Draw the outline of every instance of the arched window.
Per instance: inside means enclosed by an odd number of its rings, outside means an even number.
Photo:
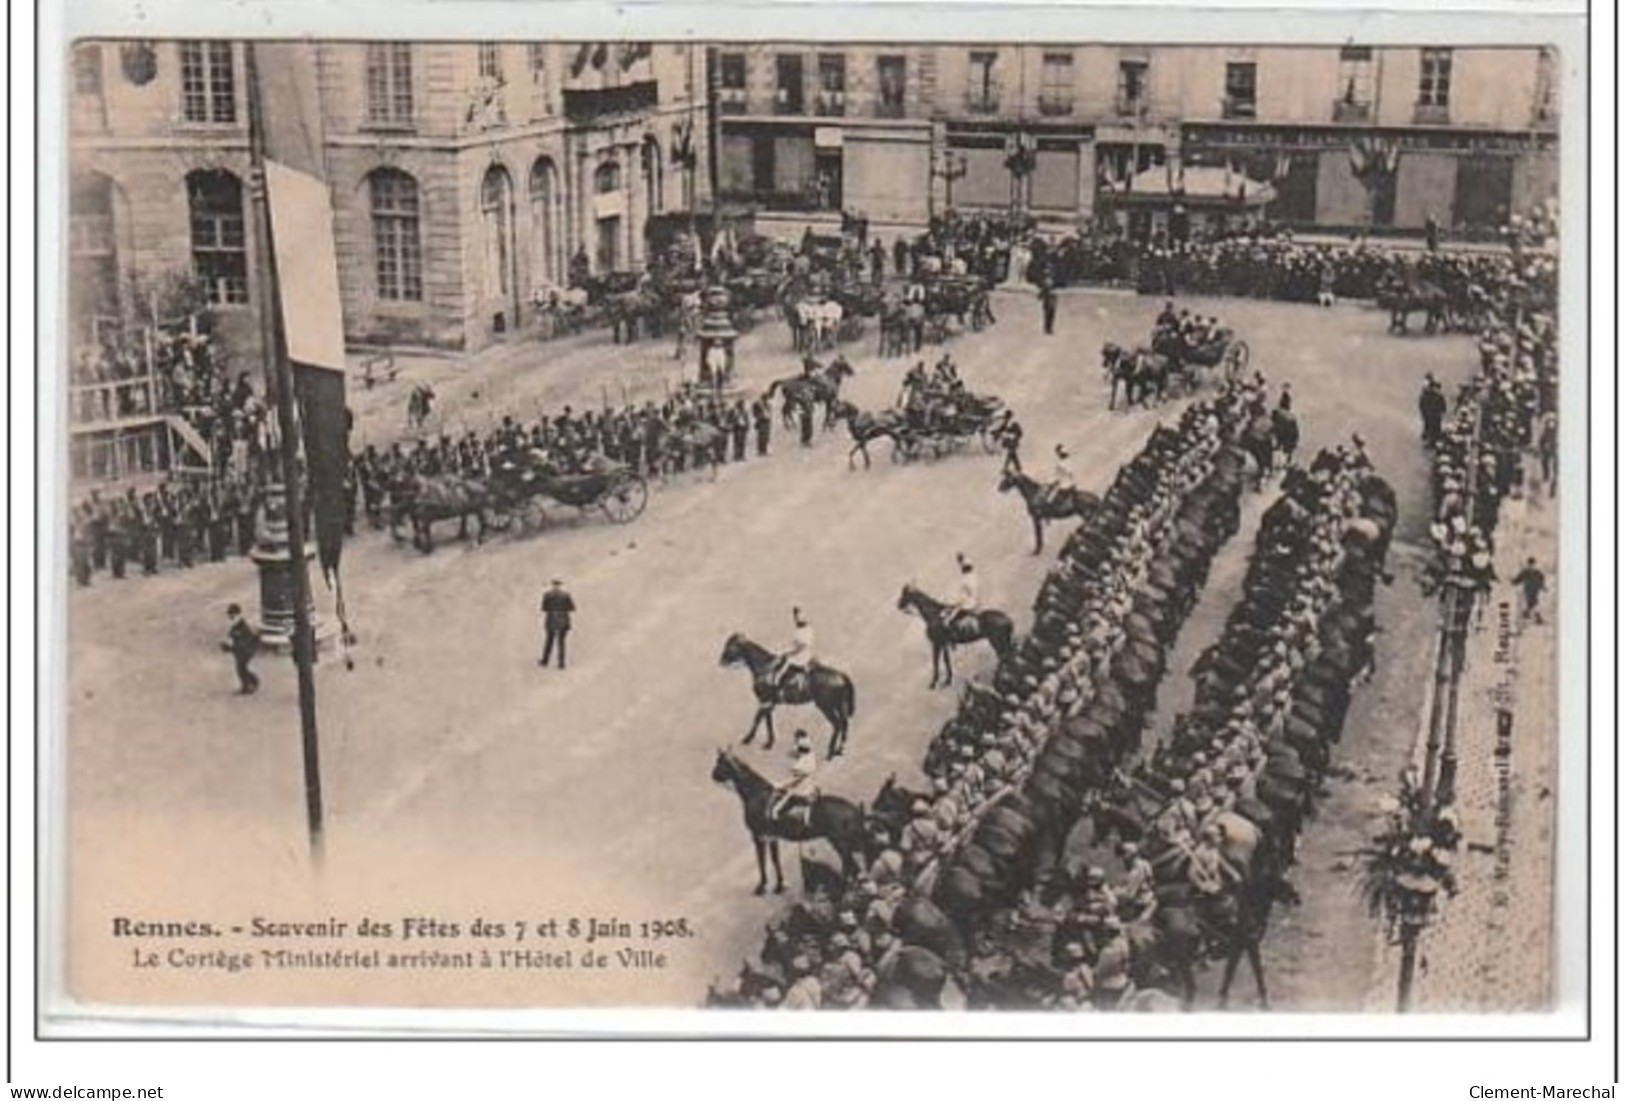
[[[640,165],[645,189],[646,209],[647,213],[659,213],[663,208],[664,200],[663,168],[660,147],[657,139],[651,135],[644,139],[641,149]]]
[[[494,165],[487,170],[481,185],[481,211],[485,232],[488,272],[487,291],[506,299],[512,292],[511,276],[512,256],[512,185],[508,172],[501,165]]]
[[[119,313],[117,240],[113,182],[97,172],[73,179],[70,191],[69,216],[69,253],[71,306],[76,326],[82,326],[85,333],[94,332],[94,319],[99,316],[115,316]]]
[[[369,176],[370,207],[378,298],[386,300],[421,301],[423,297],[421,227],[419,188],[414,178],[399,169],[379,168]]]
[[[223,170],[199,170],[188,174],[186,182],[190,220],[190,240],[194,274],[201,284],[208,301],[215,305],[242,304],[248,302],[245,224],[241,181],[231,172]]]
[[[533,273],[538,282],[559,283],[559,266],[556,252],[559,239],[557,205],[559,198],[557,170],[552,160],[544,155],[533,163],[529,178],[529,196],[531,209]]]
[[[614,160],[607,160],[598,166],[594,174],[594,189],[596,194],[611,194],[619,191],[622,185],[620,164]]]

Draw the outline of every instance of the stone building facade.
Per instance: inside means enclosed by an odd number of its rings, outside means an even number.
[[[704,50],[684,44],[430,43],[346,43],[312,45],[335,227],[347,338],[354,344],[404,344],[473,351],[532,324],[531,295],[543,283],[563,283],[578,252],[592,272],[636,269],[645,261],[643,231],[650,214],[695,208],[708,200]],[[252,284],[257,243],[246,203],[248,148],[245,54],[240,42],[80,42],[72,52],[68,218],[70,319],[82,328],[96,315],[128,312],[128,296],[162,280],[190,274],[199,280],[225,344],[246,359],[257,358],[259,327]]]
[[[1445,228],[1487,228],[1514,210],[1556,194],[1559,57],[1544,48],[1101,46],[966,44],[922,46],[824,44],[721,45],[712,52],[720,194],[803,218],[845,208],[877,219],[918,223],[949,203],[960,209],[1006,209],[1018,201],[1042,220],[1075,225],[1115,214],[1110,199],[1125,179],[1156,166],[1219,165],[1275,187],[1271,218],[1303,227],[1420,229],[1431,215]],[[1006,165],[1017,141],[1027,150],[1026,172],[1012,173]]]

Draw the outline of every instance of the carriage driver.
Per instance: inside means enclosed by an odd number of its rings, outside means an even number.
[[[802,812],[804,826],[809,824],[812,806],[818,797],[818,791],[812,781],[817,765],[817,757],[807,730],[798,728],[794,733],[789,778],[782,783],[775,786],[773,799],[769,806],[769,820],[779,821],[784,813],[793,808]]]
[[[780,655],[774,681],[782,688],[789,685],[797,673],[804,678],[809,672],[814,659],[814,632],[799,606],[791,609],[795,626],[791,647]]]

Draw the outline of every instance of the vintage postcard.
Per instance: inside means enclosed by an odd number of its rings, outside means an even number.
[[[636,38],[413,37],[408,19],[378,39],[76,36],[66,54],[60,261],[67,295],[52,378],[62,398],[61,708],[57,945],[46,1012],[96,1016],[250,1008],[659,1009],[721,1010],[1142,1012],[1549,1013],[1584,996],[1559,980],[1565,912],[1558,873],[1564,803],[1585,800],[1585,723],[1557,721],[1585,556],[1560,537],[1586,509],[1581,472],[1558,466],[1584,413],[1583,315],[1558,302],[1570,241],[1577,37],[1379,36],[1015,37],[986,20],[986,38]]]

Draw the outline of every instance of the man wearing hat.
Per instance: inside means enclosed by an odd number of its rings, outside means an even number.
[[[544,650],[538,662],[539,667],[547,667],[557,645],[558,667],[562,671],[566,666],[566,639],[572,625],[572,617],[576,607],[570,594],[565,590],[561,579],[554,578],[539,604],[544,622]]]
[[[1423,428],[1422,439],[1425,446],[1431,448],[1437,445],[1447,408],[1447,400],[1439,383],[1432,373],[1425,375],[1425,382],[1418,400],[1418,409],[1422,420]]]
[[[249,695],[257,691],[260,683],[259,678],[250,670],[250,662],[260,646],[260,636],[243,618],[240,605],[233,603],[227,607],[227,614],[230,625],[227,638],[221,644],[221,649],[232,654],[236,674],[240,685],[238,694]]]

